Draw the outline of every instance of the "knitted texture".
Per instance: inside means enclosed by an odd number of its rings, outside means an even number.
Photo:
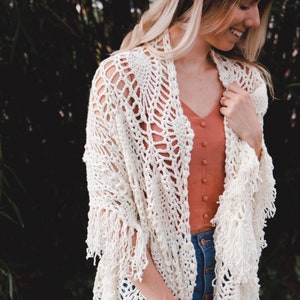
[[[190,154],[193,144],[193,132],[181,106],[174,62],[160,59],[145,47],[138,47],[132,51],[120,52],[103,61],[95,73],[90,94],[86,131],[86,144],[83,158],[87,169],[87,179],[90,202],[87,242],[87,257],[100,258],[94,285],[94,300],[141,300],[145,299],[128,278],[142,281],[143,271],[147,265],[146,248],[150,251],[156,267],[177,300],[191,300],[196,278],[196,260],[190,234],[187,180],[189,173]],[[262,248],[266,246],[263,229],[266,224],[266,218],[273,216],[275,196],[272,161],[264,144],[260,163],[253,149],[237,137],[224,120],[226,140],[225,190],[221,197],[218,211],[212,222],[215,226],[216,264],[215,299],[253,300],[258,298],[259,283],[257,277],[258,263]],[[236,79],[250,94],[255,104],[261,125],[268,105],[265,83],[255,68],[234,62],[212,52],[212,57],[216,64],[224,87]],[[169,35],[165,35],[150,46],[158,51],[171,51]]]

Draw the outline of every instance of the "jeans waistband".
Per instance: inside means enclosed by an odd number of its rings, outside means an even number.
[[[209,246],[206,244],[213,244],[213,237],[214,229],[210,230],[209,231],[197,234],[193,234],[191,235],[191,239],[193,243],[195,248],[205,248],[205,246]]]

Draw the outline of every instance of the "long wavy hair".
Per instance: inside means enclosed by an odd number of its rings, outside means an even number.
[[[205,34],[221,32],[230,19],[233,8],[237,6],[242,5],[245,0],[155,0],[148,10],[142,16],[140,20],[130,32],[124,38],[121,45],[120,50],[129,50],[141,45],[150,47],[150,42],[154,40],[162,35],[175,24],[184,29],[184,33],[179,43],[170,52],[158,53],[164,58],[178,59],[186,54],[191,48],[199,33]],[[223,52],[215,49],[216,52],[220,52],[225,56],[256,65],[259,69],[264,77],[272,93],[273,90],[270,75],[268,71],[257,61],[262,48],[265,42],[268,23],[272,0],[261,0],[259,4],[260,24],[259,28],[250,28],[247,32],[231,51]]]

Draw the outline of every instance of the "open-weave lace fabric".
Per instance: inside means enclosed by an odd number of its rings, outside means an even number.
[[[94,285],[94,300],[140,300],[145,299],[128,278],[141,280],[147,263],[146,250],[148,246],[157,268],[177,300],[191,300],[196,277],[196,261],[190,234],[187,180],[189,173],[190,152],[192,148],[193,134],[190,123],[183,113],[180,102],[174,61],[160,59],[152,52],[171,50],[169,35],[165,34],[161,39],[151,44],[152,48],[138,47],[132,51],[117,53],[102,62],[96,72],[92,83],[88,111],[85,152],[83,158],[87,168],[87,179],[90,202],[87,242],[87,257],[100,258]],[[212,222],[216,226],[214,235],[216,251],[216,278],[213,299],[240,300],[259,300],[259,281],[257,275],[259,258],[262,250],[266,245],[264,234],[266,219],[273,216],[275,195],[272,161],[264,144],[260,163],[251,147],[237,137],[224,120],[226,138],[225,189],[220,198],[219,208]],[[211,52],[212,57],[216,64],[224,87],[235,80],[250,93],[255,104],[261,125],[268,105],[266,86],[259,73],[254,67],[243,65]]]

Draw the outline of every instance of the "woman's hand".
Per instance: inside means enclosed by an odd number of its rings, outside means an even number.
[[[148,265],[144,271],[143,278],[142,282],[136,281],[131,279],[135,286],[140,290],[144,297],[148,300],[175,300],[175,299],[170,290],[165,283],[162,278],[155,266],[150,253],[148,249],[147,251]]]
[[[262,146],[262,129],[259,123],[254,104],[250,96],[247,91],[240,87],[237,82],[232,82],[228,87],[228,89],[223,92],[223,95],[220,101],[221,105],[220,112],[227,118],[228,124],[233,131],[239,136],[239,138],[247,142],[255,151],[258,158],[260,158]]]

